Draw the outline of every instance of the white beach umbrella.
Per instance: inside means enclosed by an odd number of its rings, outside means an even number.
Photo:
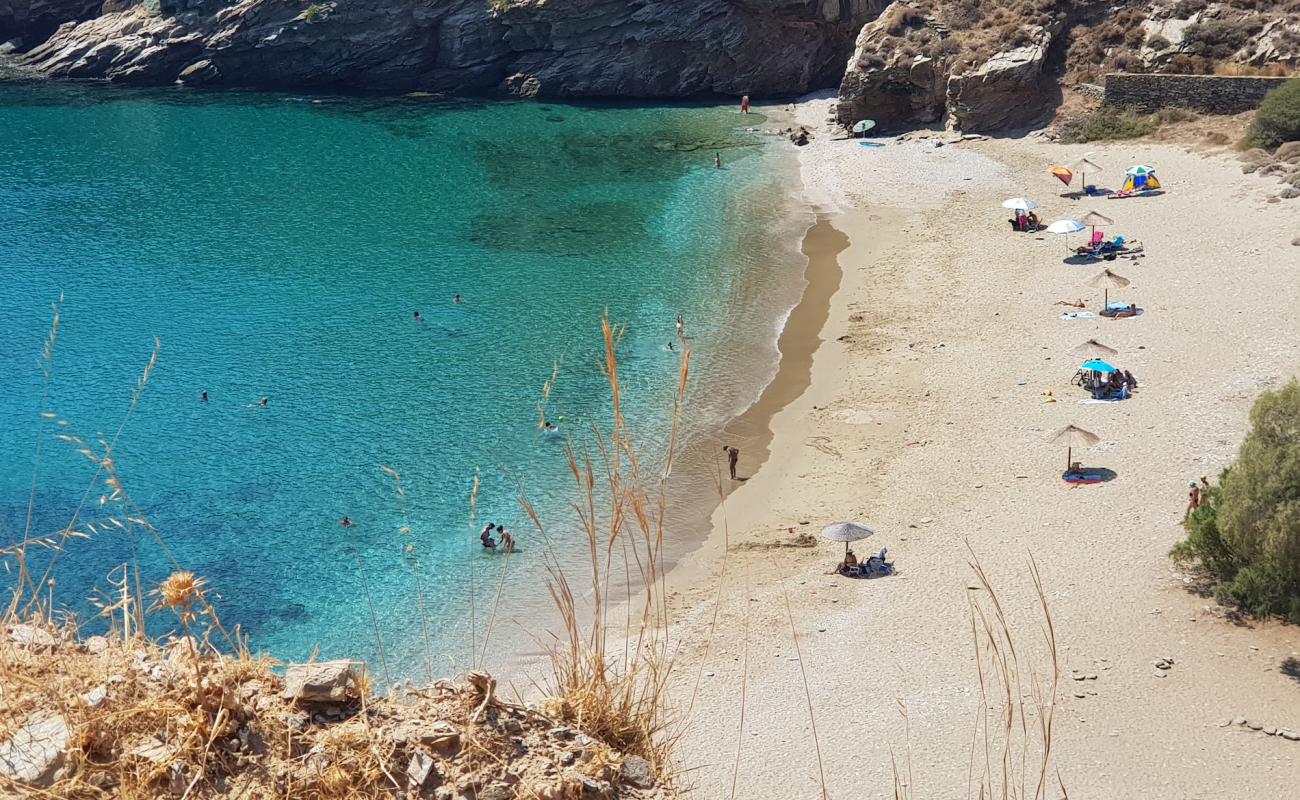
[[[1023,197],[1008,198],[1002,203],[1002,207],[1008,209],[1022,211],[1028,211],[1038,208],[1038,204],[1031,199]]]
[[[1058,220],[1047,227],[1046,231],[1053,234],[1068,235],[1082,231],[1086,226],[1078,220]],[[1067,251],[1069,248],[1069,244],[1067,239]]]
[[[1059,220],[1053,223],[1046,228],[1047,232],[1055,234],[1062,234],[1066,235],[1076,233],[1083,230],[1086,226],[1082,223],[1074,220]]]
[[[845,543],[845,551],[847,556],[849,542],[861,540],[873,535],[873,530],[861,524],[850,522],[838,522],[824,528],[821,535],[826,539]]]

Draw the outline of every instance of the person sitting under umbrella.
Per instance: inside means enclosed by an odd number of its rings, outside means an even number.
[[[848,549],[843,560],[836,568],[832,574],[849,574],[855,571],[858,567],[859,563],[854,552],[850,549]]]

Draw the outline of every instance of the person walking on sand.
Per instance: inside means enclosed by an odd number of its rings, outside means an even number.
[[[1201,496],[1200,492],[1200,488],[1194,480],[1189,482],[1189,500],[1184,519],[1185,522],[1193,512],[1199,508]]]
[[[730,477],[733,481],[737,479],[737,466],[739,455],[739,451],[736,447],[728,445],[723,445],[722,450],[727,453]]]
[[[741,99],[741,112],[748,115],[750,108],[750,99],[748,95],[744,95]]]

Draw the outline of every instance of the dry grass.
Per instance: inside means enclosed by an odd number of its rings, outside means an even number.
[[[1026,644],[1011,621],[1004,604],[972,550],[970,565],[979,585],[968,596],[972,640],[975,651],[980,702],[973,727],[967,797],[989,800],[996,798],[1023,800],[1043,800],[1054,786],[1062,800],[1068,800],[1068,793],[1052,763],[1055,714],[1060,686],[1060,663],[1053,620],[1036,562],[1030,557],[1027,570],[1041,615],[1039,627],[1041,642]],[[898,703],[904,723],[906,762],[904,767],[891,758],[895,800],[912,800],[911,732],[905,704]]]
[[[663,483],[672,470],[678,445],[681,404],[685,395],[691,352],[682,342],[677,385],[673,389],[673,418],[668,446],[653,474],[647,473],[621,409],[622,398],[617,351],[624,329],[602,319],[604,350],[603,372],[611,393],[611,416],[605,426],[593,423],[588,432],[591,444],[579,445],[571,435],[564,450],[574,486],[573,510],[585,541],[589,570],[579,593],[552,556],[548,555],[549,590],[562,619],[563,633],[546,644],[553,672],[544,689],[555,699],[552,708],[584,730],[625,752],[646,758],[658,771],[666,770],[673,739],[665,714],[666,682],[673,663],[667,636],[667,609],[664,598],[662,552],[666,503]],[[626,574],[621,578],[640,591],[620,625],[608,617],[618,583],[619,565]],[[531,504],[521,495],[521,504],[543,540],[549,541],[549,531]]]

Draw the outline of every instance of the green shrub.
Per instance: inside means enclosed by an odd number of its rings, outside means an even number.
[[[1107,106],[1103,106],[1095,111],[1085,116],[1066,121],[1059,126],[1060,138],[1065,143],[1081,143],[1095,141],[1133,139],[1149,135],[1157,130],[1158,124],[1152,116],[1139,114]]]
[[[1286,141],[1300,140],[1300,77],[1295,77],[1269,92],[1262,101],[1248,132],[1247,141],[1251,146],[1262,147],[1271,149]]]
[[[1251,410],[1251,427],[1234,465],[1222,474],[1219,485],[1206,493],[1203,505],[1184,522],[1189,538],[1175,547],[1170,555],[1180,561],[1198,564],[1221,582],[1215,592],[1219,601],[1258,616],[1282,616],[1300,624],[1300,384],[1294,380],[1282,389],[1263,393]]]
[[[313,23],[318,21],[326,15],[327,11],[326,7],[313,3],[306,7],[303,13],[303,18],[309,23]]]

